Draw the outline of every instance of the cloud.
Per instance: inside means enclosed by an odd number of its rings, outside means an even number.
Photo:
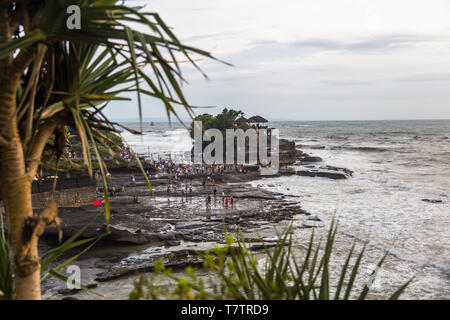
[[[450,81],[450,72],[446,72],[448,73],[432,73],[416,74],[404,77],[398,78],[397,77],[396,81],[405,82],[445,82]]]
[[[401,77],[396,77],[373,79],[340,79],[336,80],[332,79],[327,79],[319,80],[319,82],[327,85],[338,86],[346,86],[369,85],[384,84],[390,82],[390,83],[401,82],[450,82],[450,72],[445,73],[432,73],[414,74]]]
[[[387,34],[383,35],[379,35],[362,40],[344,41],[339,41],[328,39],[309,39],[291,42],[290,45],[293,48],[314,48],[320,50],[339,50],[358,51],[362,50],[364,51],[385,50],[390,49],[403,48],[414,45],[438,40],[437,36],[429,35],[405,34]]]
[[[195,36],[191,36],[182,38],[182,42],[188,42],[204,40],[211,39],[218,40],[231,35],[228,33],[223,32],[221,33],[216,33],[204,34]]]
[[[327,85],[340,86],[346,86],[365,85],[370,85],[375,84],[381,82],[381,80],[319,80],[319,82]]]
[[[349,1],[347,6],[332,0],[304,1],[282,0],[279,4],[268,0],[230,1],[186,0],[163,1],[155,0],[154,7],[174,30],[182,41],[209,51],[216,57],[234,64],[232,68],[208,59],[201,59],[197,62],[209,76],[210,81],[206,81],[199,72],[187,64],[183,64],[184,75],[191,85],[183,87],[189,102],[198,105],[237,105],[249,113],[268,112],[267,116],[309,119],[354,118],[390,118],[432,116],[450,117],[448,84],[450,80],[450,63],[448,57],[450,46],[450,27],[448,17],[449,2],[445,0],[429,2],[407,0],[399,1],[380,0],[375,3],[369,0]],[[164,116],[164,107],[157,108],[158,116]],[[116,112],[127,115],[126,107]],[[158,104],[152,101],[147,104]]]
[[[422,45],[426,43],[431,43],[442,40],[438,37],[433,35],[403,34],[384,34],[363,39],[347,40],[336,40],[324,38],[313,38],[296,41],[284,42],[273,40],[261,40],[251,41],[246,48],[224,58],[230,62],[240,67],[251,68],[267,61],[272,64],[289,62],[290,59],[294,59],[298,57],[304,57],[321,52],[342,51],[347,51],[353,53],[388,53],[394,50],[402,49],[407,50],[414,46]]]

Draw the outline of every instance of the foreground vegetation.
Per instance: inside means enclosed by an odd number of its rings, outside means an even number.
[[[196,275],[196,270],[190,266],[186,270],[187,277],[175,276],[170,269],[166,269],[161,262],[155,263],[155,271],[169,279],[173,285],[158,285],[154,283],[153,279],[142,276],[135,283],[135,289],[129,294],[129,299],[163,299],[214,300],[229,299],[246,300],[261,299],[284,300],[338,300],[359,299],[364,301],[368,296],[373,278],[356,293],[355,282],[358,275],[365,248],[358,254],[352,268],[350,262],[354,256],[354,243],[341,270],[337,283],[330,283],[330,261],[337,228],[334,221],[330,227],[324,247],[320,243],[314,246],[314,232],[312,232],[305,256],[301,259],[295,256],[292,237],[292,226],[285,230],[281,235],[273,248],[265,247],[266,260],[259,261],[253,253],[247,247],[242,237],[236,244],[232,235],[226,236],[226,245],[221,248],[218,244],[213,250],[197,254],[204,260],[204,268],[208,274],[207,280]],[[388,298],[394,300],[399,298],[412,280],[397,288]],[[377,268],[381,267],[387,255],[379,261]]]
[[[175,108],[179,107],[193,117],[192,107],[188,103],[181,88],[181,83],[185,82],[180,65],[181,61],[199,68],[193,58],[212,58],[209,53],[182,44],[157,13],[144,11],[144,7],[126,6],[125,1],[109,0],[32,0],[28,1],[0,0],[0,194],[7,218],[8,236],[13,263],[14,299],[41,299],[40,287],[42,266],[38,251],[38,241],[45,227],[59,225],[55,201],[49,201],[47,208],[40,212],[33,212],[31,192],[31,184],[42,165],[50,165],[58,169],[68,141],[66,134],[68,128],[77,133],[80,139],[84,167],[92,174],[94,157],[103,176],[103,189],[107,190],[106,167],[101,151],[101,146],[108,150],[114,146],[122,147],[105,133],[117,131],[121,125],[110,121],[105,115],[104,110],[111,101],[132,100],[127,96],[133,91],[137,96],[137,104],[140,118],[142,118],[142,94],[159,100],[169,116],[179,117]],[[67,8],[74,5],[78,6],[81,29],[67,29]],[[108,194],[105,194],[104,212],[107,224],[110,216]],[[149,189],[150,183],[144,172]]]

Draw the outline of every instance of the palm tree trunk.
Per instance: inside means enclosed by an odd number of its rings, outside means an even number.
[[[12,258],[14,263],[15,283],[15,299],[41,299],[40,280],[40,262],[37,247],[37,237],[33,227],[33,215],[31,197],[31,190],[32,176],[26,173],[25,161],[17,121],[14,115],[16,107],[16,94],[20,77],[22,73],[13,66],[12,56],[0,60],[0,127],[2,131],[0,137],[0,174],[1,194],[7,216],[8,226],[8,234],[12,249]],[[12,40],[7,7],[0,7],[0,44]]]
[[[37,249],[37,236],[34,235],[33,228],[33,217],[31,197],[31,177],[25,173],[25,169],[21,142],[16,135],[8,144],[0,149],[2,197],[7,215],[8,225],[8,234],[11,245],[14,265],[16,299],[41,299],[40,282],[40,262]],[[13,127],[17,130],[16,123]]]

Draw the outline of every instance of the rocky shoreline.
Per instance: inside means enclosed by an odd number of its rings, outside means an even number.
[[[298,197],[275,193],[253,186],[248,182],[262,178],[259,172],[249,171],[245,173],[231,172],[215,175],[215,185],[203,185],[204,176],[181,177],[181,186],[168,195],[167,186],[175,181],[162,173],[151,178],[153,196],[148,190],[143,176],[128,169],[123,171],[116,170],[112,174],[109,184],[118,188],[124,186],[123,190],[110,197],[111,215],[109,226],[109,235],[104,238],[76,262],[83,269],[92,270],[84,273],[83,284],[94,287],[101,283],[140,273],[152,271],[154,262],[159,259],[163,260],[166,266],[174,268],[183,268],[189,265],[200,265],[201,262],[194,252],[212,248],[217,243],[223,243],[224,231],[235,234],[241,232],[252,250],[263,250],[262,241],[268,244],[276,240],[275,226],[287,226],[292,220],[296,229],[318,227],[324,226],[320,218],[302,209]],[[59,216],[63,221],[61,227],[65,238],[69,237],[91,222],[81,236],[84,238],[97,236],[107,231],[102,208],[91,204],[77,207],[59,207]],[[314,165],[303,157],[298,158],[300,167],[296,170],[286,167],[282,168],[278,175],[305,175],[304,172],[312,172],[315,176],[336,179],[351,177],[351,171],[346,169]],[[49,297],[56,298],[77,292],[66,290],[55,282],[51,282],[44,286]],[[58,229],[48,228],[42,237],[41,252],[55,245]],[[222,199],[222,192],[235,198],[234,205],[225,205]],[[192,184],[192,192],[182,192],[186,184]],[[212,200],[209,208],[205,204],[205,199],[209,194]],[[130,182],[130,174],[134,174],[136,181]],[[101,184],[98,180],[99,192],[97,196],[101,197]],[[138,196],[139,202],[133,203],[134,196]],[[217,195],[213,195],[213,188],[217,188]]]

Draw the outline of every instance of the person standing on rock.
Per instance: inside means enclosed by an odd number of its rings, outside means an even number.
[[[217,193],[217,189],[215,186],[213,190],[214,196],[215,198]]]
[[[225,199],[225,207],[228,207],[229,198],[227,196]]]
[[[208,207],[209,209],[209,206],[211,202],[211,197],[212,196],[208,195],[205,201],[207,209]]]
[[[170,185],[168,185],[167,190],[167,195],[170,196],[170,190],[171,192],[170,188]]]
[[[233,208],[234,203],[234,199],[232,195],[230,197],[230,204]]]

